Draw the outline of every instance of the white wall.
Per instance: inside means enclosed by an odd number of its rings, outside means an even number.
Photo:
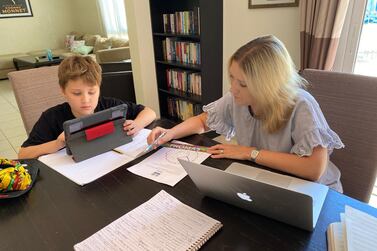
[[[130,50],[132,61],[132,67],[136,97],[137,103],[141,103],[153,109],[158,114],[160,114],[158,98],[156,74],[155,69],[152,33],[150,14],[149,1],[147,0],[125,0],[126,15],[130,41]]]
[[[103,26],[100,11],[97,0],[74,0],[72,4],[73,4],[73,12],[75,21],[74,26],[75,31],[78,31],[83,33],[92,34],[100,34],[101,36],[105,36],[105,30]]]
[[[299,43],[299,7],[270,8],[256,9],[248,9],[248,0],[224,0],[223,31],[223,91],[224,93],[228,91],[229,87],[227,72],[227,62],[231,55],[241,46],[247,42],[258,36],[269,34],[277,36],[286,46],[292,57],[295,64],[299,67],[300,58]]]
[[[97,7],[96,0],[47,0],[32,0],[30,2],[33,14],[33,17],[6,18],[0,19],[0,55],[4,54],[23,53],[30,51],[51,48],[63,48],[65,35],[72,31],[78,31],[86,33],[101,34],[103,33],[101,21]]]
[[[0,19],[1,43],[0,50],[0,54],[20,53],[35,50],[50,48],[61,48],[64,42],[59,39],[63,39],[63,35],[71,31],[73,24],[72,2],[75,0],[67,0],[63,1],[57,0],[51,0],[47,1],[39,0],[30,1],[33,14],[33,17],[24,17]]]

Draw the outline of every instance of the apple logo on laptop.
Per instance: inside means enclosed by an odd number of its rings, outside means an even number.
[[[248,195],[245,193],[237,193],[238,198],[239,197],[243,200],[251,202],[252,200],[249,195]]]

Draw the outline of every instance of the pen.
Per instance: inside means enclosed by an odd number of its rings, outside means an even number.
[[[167,132],[166,131],[162,133],[149,145],[148,146],[144,151],[145,152],[150,151],[153,147],[153,146],[157,144],[158,140],[165,136]]]
[[[175,143],[164,143],[166,144],[162,144],[162,146],[167,147],[179,149],[185,150],[198,151],[203,152],[207,152],[208,148],[208,147],[192,145],[183,144]]]
[[[145,150],[138,154],[136,157],[139,157],[152,150],[153,150],[153,146],[157,144],[158,140],[165,136],[167,132],[166,131],[162,133],[151,143],[151,144],[147,146]]]

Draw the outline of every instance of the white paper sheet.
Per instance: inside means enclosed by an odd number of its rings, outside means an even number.
[[[137,154],[144,150],[147,146],[147,142],[146,140],[151,130],[143,129],[137,135],[133,137],[133,141],[116,149],[124,153],[123,155],[112,151],[107,152],[78,163],[74,162],[71,157],[66,154],[66,149],[63,149],[55,153],[46,155],[39,157],[39,160],[54,170],[58,172],[79,185],[85,185],[99,178],[121,166],[135,159]]]
[[[220,222],[184,204],[169,194],[162,190],[151,199],[136,208],[108,225],[78,244],[74,245],[74,249],[78,251],[91,250],[190,250],[196,250],[222,226]]]
[[[205,160],[210,154],[203,152],[177,149],[164,147],[156,152],[152,155],[145,159],[141,162],[127,169],[133,173],[160,183],[166,184],[172,186],[176,185],[180,180],[184,178],[187,174],[186,172],[178,161],[178,158],[193,162],[199,164]]]
[[[356,251],[360,250],[367,251],[377,251],[377,218],[364,212],[358,210],[353,208],[346,205],[345,212],[345,219],[347,242],[347,247],[348,251]]]

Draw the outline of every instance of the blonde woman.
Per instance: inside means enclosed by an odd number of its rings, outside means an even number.
[[[309,93],[302,89],[307,82],[298,75],[290,56],[283,43],[272,34],[254,39],[237,50],[230,59],[228,68],[231,85],[230,91],[218,100],[203,107],[204,113],[191,118],[168,130],[160,127],[153,129],[148,138],[149,143],[166,131],[166,135],[159,139],[158,144],[189,135],[209,130],[213,130],[228,137],[235,136],[238,145],[224,144],[219,144],[209,148],[208,152],[212,154],[212,158],[227,158],[253,161],[259,164],[300,177],[327,185],[342,193],[342,187],[340,181],[340,173],[337,167],[329,161],[329,156],[334,148],[340,148],[344,146],[337,134],[330,129],[317,102]]]

